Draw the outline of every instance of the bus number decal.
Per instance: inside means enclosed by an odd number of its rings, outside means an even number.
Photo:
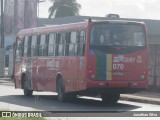
[[[113,64],[113,69],[116,70],[123,70],[124,68],[124,64]]]

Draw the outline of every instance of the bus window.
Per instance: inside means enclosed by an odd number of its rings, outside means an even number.
[[[78,38],[79,38],[78,43],[78,45],[77,52],[79,56],[83,56],[85,51],[85,31],[80,31],[80,34]]]
[[[144,44],[145,38],[144,40],[145,37],[143,32],[136,32],[132,35],[134,36],[133,41],[133,45],[136,46],[143,46]]]
[[[37,36],[35,34],[33,37],[32,35],[31,46],[31,57],[36,56],[37,56]]]
[[[54,35],[53,33],[49,35],[48,48],[48,56],[54,56],[54,52],[56,40],[56,38],[55,33]]]
[[[31,35],[28,40],[28,48],[27,53],[27,57],[31,57]]]
[[[65,47],[65,56],[68,56],[69,54],[69,49],[70,37],[70,33],[66,33],[66,39],[65,44],[66,42]]]
[[[46,56],[47,52],[46,49],[46,35],[41,35],[40,38],[39,52],[39,56]]]
[[[75,46],[77,42],[77,37],[76,32],[71,32],[70,40],[69,49],[69,56],[74,56],[76,52],[75,47]]]
[[[75,56],[79,56],[80,50],[79,52],[80,46],[79,47],[80,41],[80,32],[78,30],[76,33],[76,43],[74,44],[75,52]]]
[[[66,40],[66,35],[67,34],[64,33],[60,34],[60,38],[58,44],[58,56],[64,56],[64,44]]]
[[[23,53],[23,57],[27,57],[28,45],[28,41],[29,37],[27,36],[25,36],[24,41],[24,46]]]
[[[142,26],[134,25],[112,25],[98,24],[94,26],[93,27],[91,33],[90,39],[91,37],[90,43],[91,47],[92,45],[95,46],[121,46],[125,47],[136,46],[145,46],[145,35]],[[104,32],[105,31],[107,32]]]
[[[18,41],[17,40],[16,53],[16,59],[17,59],[21,58],[22,54],[22,40]]]

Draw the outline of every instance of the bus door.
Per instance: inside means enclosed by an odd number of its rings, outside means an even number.
[[[17,37],[17,40],[15,48],[15,64],[14,69],[15,83],[16,87],[15,85],[16,88],[21,88],[21,64],[22,50],[22,38],[21,37]]]
[[[38,39],[37,35],[33,35],[29,37],[26,36],[25,38],[24,49],[24,56],[26,56],[28,57],[23,59],[25,60],[22,62],[26,63],[25,67],[27,64],[27,72],[28,88],[31,90],[38,90],[37,85],[37,78],[38,74],[37,73],[37,59],[38,51],[37,51],[38,49],[37,42],[38,44],[37,39]],[[28,46],[28,47],[25,46],[29,45]]]
[[[47,68],[47,64],[48,58],[46,57],[47,55],[47,35],[45,34],[41,34],[39,38],[40,38],[39,41],[40,39],[39,43],[39,47],[38,51],[39,55],[37,62],[38,61],[37,65],[38,69],[37,67],[38,75],[38,90],[48,90],[49,92],[50,88],[50,85],[51,87],[50,82],[51,82],[49,78],[49,74]]]
[[[22,65],[21,70],[21,74],[25,73],[26,75],[26,76],[28,83],[28,89],[32,90],[31,89],[35,90],[34,86],[33,88],[32,85],[33,84],[32,77],[32,69],[33,65],[32,58],[33,56],[31,52],[33,52],[31,45],[31,43],[33,44],[31,40],[32,37],[30,36],[26,36],[24,37],[23,46],[23,50],[21,62],[21,67]]]

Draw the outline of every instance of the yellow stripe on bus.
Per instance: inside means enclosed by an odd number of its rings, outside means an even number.
[[[106,68],[106,74],[107,80],[112,80],[112,54],[107,54],[106,57],[106,63],[107,61]]]

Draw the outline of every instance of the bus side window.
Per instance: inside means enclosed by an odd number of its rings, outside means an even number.
[[[55,56],[58,56],[59,43],[60,35],[60,33],[56,33],[55,36],[56,34],[56,39],[55,43],[56,41],[55,48]]]
[[[76,52],[75,47],[75,46],[77,42],[77,37],[76,32],[71,32],[70,38],[69,51],[69,56],[74,56]]]
[[[54,51],[55,53],[56,40],[56,36],[53,32],[52,34],[49,34],[48,48],[48,56],[54,56],[55,55]]]
[[[65,44],[66,42],[65,47],[65,56],[69,56],[69,49],[70,37],[71,33],[69,32],[70,33],[66,33],[66,39]]]
[[[31,57],[36,56],[37,56],[37,36],[35,34],[33,37],[32,35],[31,46]]]
[[[22,58],[24,55],[24,45],[25,37],[23,37],[22,44]]]
[[[75,55],[78,56],[79,56],[80,52],[79,54],[80,50],[79,52],[80,48],[80,31],[77,31],[76,33],[76,37],[75,50]]]
[[[66,48],[65,50],[66,46],[67,40],[67,33],[63,33],[61,34],[63,45],[63,56],[65,56],[66,52]]]
[[[29,38],[30,37],[26,36],[25,35],[24,42],[23,55],[23,57],[27,57],[28,47],[28,42]]]
[[[18,59],[22,57],[22,45],[23,41],[18,38],[16,45],[16,58]]]
[[[59,35],[58,46],[58,56],[64,56],[64,46],[66,38],[66,34],[64,33],[59,34],[60,36]]]
[[[29,36],[28,41],[28,48],[27,53],[27,57],[31,57],[31,36]]]
[[[86,39],[85,32],[84,30],[82,31],[80,31],[79,39],[78,46],[78,55],[80,56],[84,56],[85,50],[85,43]]]
[[[42,35],[40,35],[40,39],[39,52],[39,56],[46,56],[47,55],[47,51],[45,50],[47,50],[46,41],[46,35],[44,34]]]

